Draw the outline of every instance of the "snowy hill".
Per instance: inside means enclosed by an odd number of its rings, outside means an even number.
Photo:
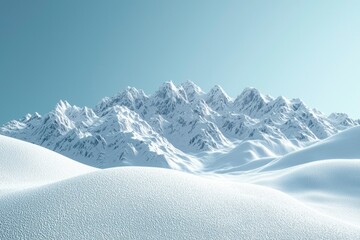
[[[53,111],[42,116],[38,114],[27,114],[24,118],[4,124],[0,129],[0,134],[16,138],[40,145],[88,165],[104,168],[118,166],[152,166],[190,171],[201,171],[208,167],[202,159],[198,159],[198,155],[223,152],[215,156],[223,157],[231,149],[242,149],[245,143],[264,149],[263,154],[247,154],[248,161],[259,158],[279,156],[311,144],[348,128],[359,124],[359,122],[351,119],[345,114],[333,114],[328,117],[316,110],[308,108],[300,99],[275,98],[263,94],[253,88],[247,88],[236,98],[230,98],[220,86],[216,86],[206,93],[190,80],[178,86],[170,81],[165,83],[152,95],[147,95],[141,90],[129,87],[115,96],[103,98],[94,108],[72,106],[67,101],[60,101]]]
[[[86,173],[95,171],[96,169],[79,163],[47,149],[22,141],[0,135],[0,192],[13,188],[24,187],[46,184],[73,177]]]
[[[0,199],[0,235],[2,239],[127,239],[360,239],[360,228],[355,227],[320,214],[306,207],[302,204],[280,192],[267,188],[249,184],[241,184],[218,180],[213,180],[176,171],[157,168],[142,168],[127,167],[102,170],[49,185],[9,194]]]

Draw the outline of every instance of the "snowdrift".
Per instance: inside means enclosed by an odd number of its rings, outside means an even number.
[[[242,184],[205,178],[176,171],[156,168],[123,167],[98,171],[48,185],[8,194],[0,199],[0,239],[7,239],[360,239],[360,229],[320,214],[306,207],[292,198],[276,190],[249,184]]]
[[[95,171],[95,168],[89,167],[72,160],[54,152],[46,149],[42,147],[19,140],[12,138],[0,135],[0,190],[9,189],[16,187],[26,187],[53,182],[76,176],[90,172]]]
[[[307,163],[321,160],[332,159],[360,159],[360,127],[353,127],[333,136],[321,141],[318,143],[311,146],[295,152],[290,153],[267,165],[263,170],[267,171],[272,170],[277,170],[295,166]]]
[[[277,189],[294,197],[322,212],[350,223],[360,225],[360,179],[359,175],[360,171],[360,159],[331,159],[329,160],[322,160],[300,165],[290,168],[266,173],[255,176],[251,182]]]
[[[288,154],[269,163],[264,167],[259,167],[260,171],[255,170],[247,175],[235,178],[239,180],[262,185],[277,189],[290,195],[322,212],[350,223],[360,225],[360,155],[360,127],[354,127],[311,146],[295,152]]]

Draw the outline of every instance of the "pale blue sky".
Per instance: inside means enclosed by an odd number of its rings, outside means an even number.
[[[357,119],[360,115],[360,1],[285,1],[221,1],[201,0],[175,1],[171,0],[155,1],[93,1],[87,0],[37,1],[1,0],[0,5],[0,98],[1,108],[0,123],[37,111],[42,114],[51,110],[59,99],[67,99],[71,104],[92,106],[105,96],[110,96],[130,85],[143,89],[148,93],[154,92],[163,81],[172,80],[177,84],[190,79],[207,91],[215,84],[219,84],[234,98],[244,87],[251,86],[273,96],[299,97],[309,105],[327,113],[335,111],[346,112]]]

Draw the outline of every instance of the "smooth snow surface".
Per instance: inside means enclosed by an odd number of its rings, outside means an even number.
[[[266,170],[277,170],[298,165],[310,162],[329,159],[360,159],[360,127],[353,127],[333,136],[326,139],[318,143],[311,146],[298,151],[296,151],[286,155],[278,160],[271,163],[263,169]]]
[[[272,160],[264,166],[254,169],[249,174],[241,174],[234,179],[249,182],[267,186],[280,190],[325,213],[332,216],[356,225],[360,226],[360,127],[353,127],[318,143],[300,150]]]
[[[241,184],[209,179],[176,171],[156,168],[124,167],[99,171],[52,184],[6,195],[0,199],[0,239],[7,239],[360,239],[360,229],[321,215],[282,193],[272,189],[249,184]]]
[[[360,226],[360,159],[332,159],[330,160],[323,160],[305,164],[291,168],[269,173],[264,175],[258,175],[253,182],[259,184],[271,187],[282,191],[293,196],[315,208],[327,214],[356,225]]]
[[[57,181],[94,171],[94,168],[81,164],[68,158],[39,146],[12,138],[0,135],[0,192],[9,189],[17,187],[25,187],[48,183]]]

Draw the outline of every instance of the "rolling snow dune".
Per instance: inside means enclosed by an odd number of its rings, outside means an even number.
[[[97,170],[96,169],[79,163],[52,151],[36,145],[12,138],[0,135],[0,191],[17,187],[30,187],[35,185],[44,184],[57,181],[76,176]]]
[[[282,191],[295,197],[305,203],[327,214],[340,219],[360,226],[360,163],[360,159],[332,159],[313,162],[282,170],[267,173],[263,175],[259,175],[251,182],[271,187]]]
[[[290,153],[282,157],[277,160],[272,162],[265,166],[263,170],[267,171],[272,170],[277,170],[295,166],[315,161],[329,159],[360,159],[360,127],[353,127],[333,136],[321,141],[318,143],[305,148],[301,150]]]
[[[354,127],[342,132],[303,149],[293,152],[282,157],[272,160],[264,166],[256,167],[248,172],[239,172],[238,175],[228,175],[228,177],[236,181],[253,183],[273,188],[279,190],[296,198],[302,202],[326,214],[354,224],[360,225],[360,135],[360,127]]]
[[[7,239],[360,239],[360,229],[320,214],[306,207],[292,198],[280,192],[269,188],[248,184],[241,184],[205,178],[176,171],[156,168],[124,167],[98,171],[44,186],[8,194],[0,198],[0,239]]]

